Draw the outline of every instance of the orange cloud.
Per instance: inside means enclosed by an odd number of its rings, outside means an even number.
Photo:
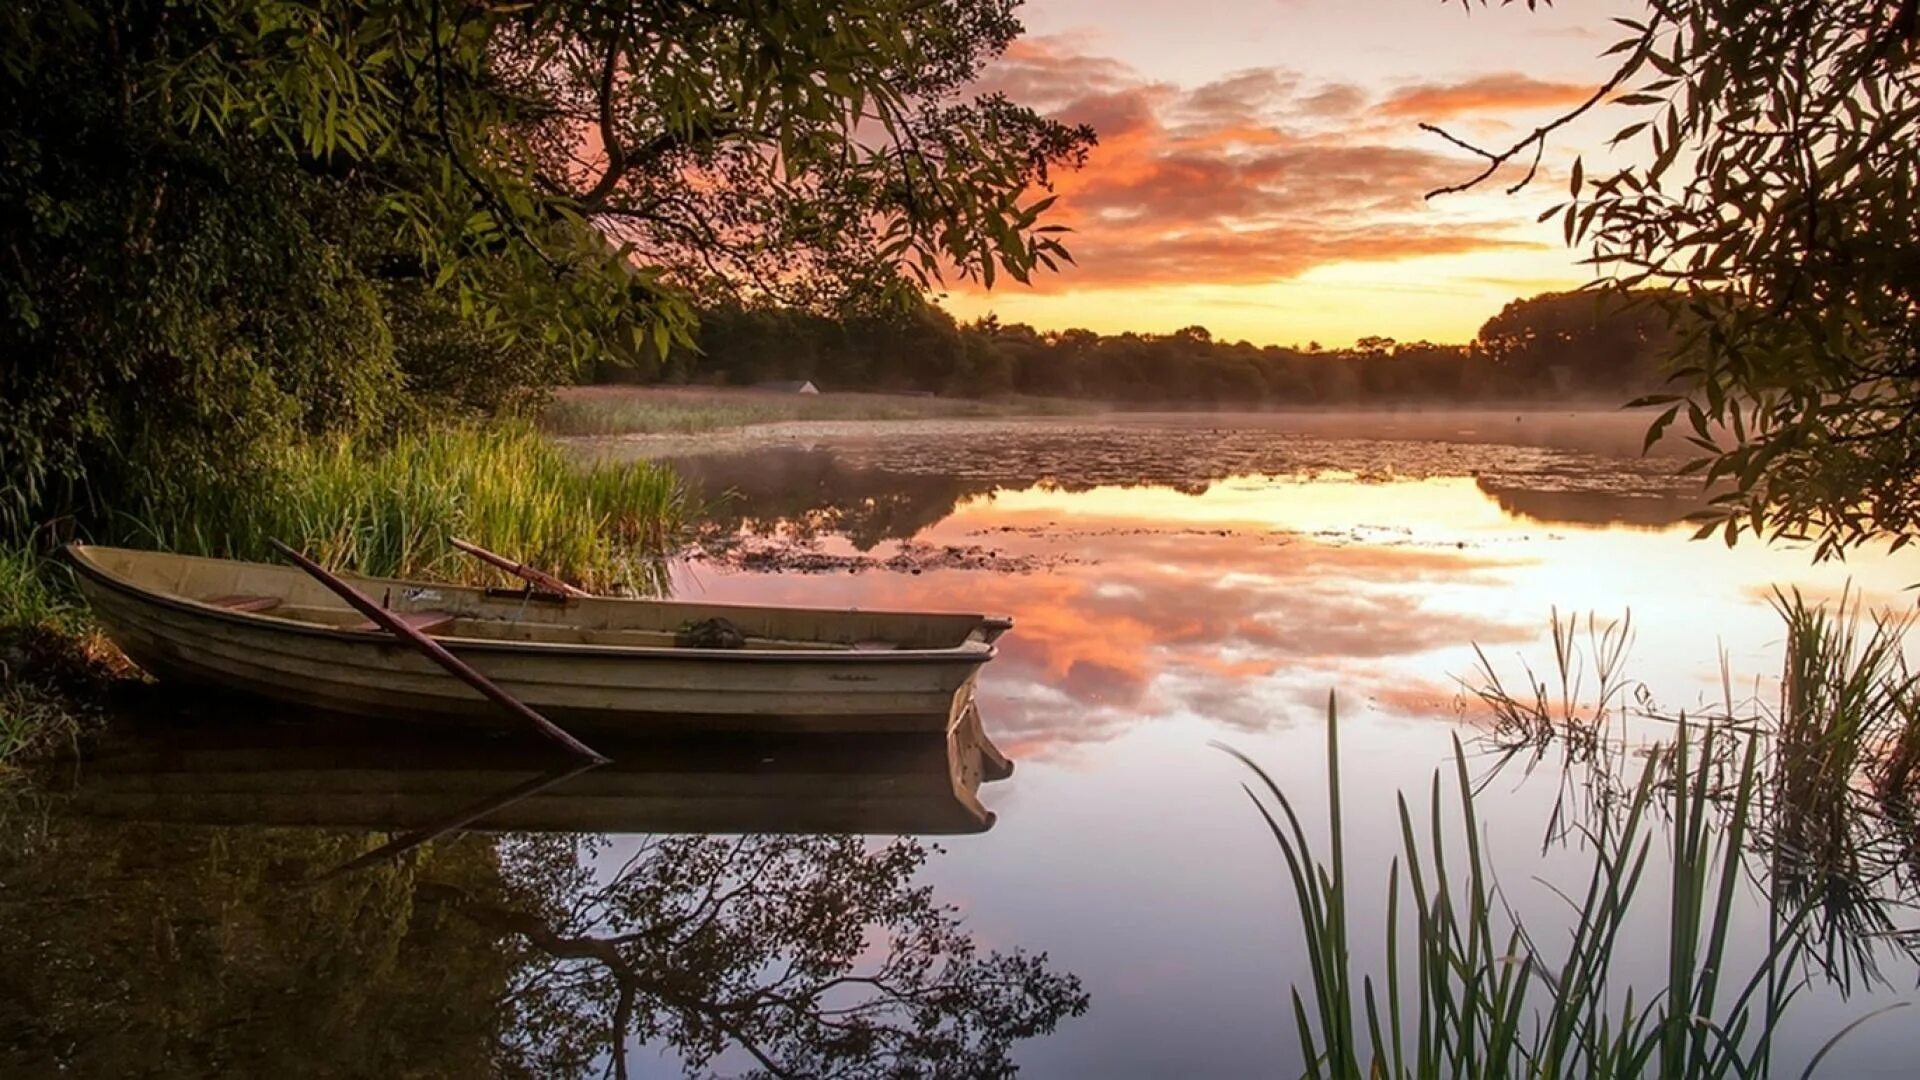
[[[1411,86],[1397,92],[1378,105],[1380,112],[1388,116],[1426,120],[1441,119],[1479,112],[1514,111],[1575,105],[1587,99],[1593,88],[1584,84],[1543,81],[1518,73],[1504,73],[1484,76],[1458,83],[1430,83]]]
[[[987,75],[979,89],[1002,92],[1060,119],[1094,126],[1100,139],[1084,170],[1056,177],[1058,219],[1076,230],[1068,239],[1077,265],[1034,282],[1041,291],[1175,284],[1255,284],[1296,278],[1324,264],[1374,262],[1540,246],[1511,236],[1511,222],[1442,222],[1422,200],[1424,192],[1460,178],[1463,162],[1445,147],[1404,146],[1380,141],[1381,124],[1368,124],[1367,92],[1350,84],[1317,82],[1277,68],[1244,69],[1193,89],[1147,79],[1117,60],[1087,55],[1045,38],[1019,41]]]

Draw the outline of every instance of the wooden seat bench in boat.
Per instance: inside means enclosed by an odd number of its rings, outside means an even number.
[[[421,633],[430,634],[438,630],[444,629],[458,617],[453,612],[429,610],[409,612],[389,612],[390,615]],[[352,625],[349,629],[360,631],[385,631],[370,619]]]
[[[214,606],[235,611],[255,613],[265,612],[281,605],[282,601],[281,597],[241,594],[236,594],[210,598],[204,602]]]

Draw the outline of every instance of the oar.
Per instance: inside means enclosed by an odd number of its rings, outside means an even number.
[[[575,587],[539,569],[523,563],[516,562],[482,547],[459,538],[450,538],[449,542],[458,549],[526,581],[532,585],[563,596],[580,597],[591,597],[590,593]]]
[[[271,543],[279,552],[321,583],[378,626],[415,647],[438,665],[573,753],[601,764],[611,760],[589,747],[461,661],[430,637],[399,619],[371,599],[312,560],[275,538]]]

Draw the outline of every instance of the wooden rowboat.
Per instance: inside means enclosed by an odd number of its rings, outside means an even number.
[[[958,724],[970,705],[975,677],[1011,620],[983,615],[792,608],[552,595],[536,590],[489,589],[342,574],[342,579],[379,602],[520,701],[567,727],[632,734],[708,731],[828,733],[929,732]],[[135,663],[162,680],[235,690],[302,707],[354,715],[499,725],[499,709],[410,647],[371,624],[320,583],[291,567],[77,544],[68,546],[81,588],[107,634]],[[722,619],[745,638],[738,648],[680,647],[674,643],[684,627]]]

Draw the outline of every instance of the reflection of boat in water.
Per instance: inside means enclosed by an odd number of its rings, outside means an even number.
[[[767,607],[552,595],[341,575],[518,700],[572,729],[628,734],[665,729],[810,733],[940,732],[964,710],[979,668],[996,654],[993,643],[1012,623],[983,615]],[[375,627],[327,588],[296,568],[102,547],[70,546],[81,588],[110,637],[139,665],[164,679],[232,689],[299,706],[357,715],[499,724],[499,709],[407,646]],[[713,629],[721,640],[685,635],[688,627]]]
[[[529,762],[541,760],[521,741],[395,739],[392,731],[355,735],[336,729],[233,725],[170,727],[156,735],[109,739],[80,768],[67,801],[71,813],[107,818],[234,826],[297,826],[441,832],[464,828],[498,831],[721,833],[959,834],[985,831],[995,819],[976,797],[980,783],[1007,777],[1012,766],[984,735],[976,709],[969,706],[944,734],[648,742],[631,747],[606,746],[616,760],[598,768],[535,776]]]

